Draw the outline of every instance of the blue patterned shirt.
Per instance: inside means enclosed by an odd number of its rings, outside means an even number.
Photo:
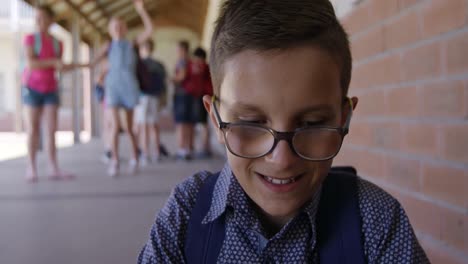
[[[302,213],[293,218],[275,235],[268,237],[246,194],[234,176],[228,164],[225,165],[215,186],[211,206],[203,222],[210,222],[225,213],[226,233],[217,263],[318,263],[318,252],[316,244],[316,214],[321,191],[317,192],[311,201],[302,209]],[[406,215],[402,207],[395,199],[378,187],[358,177],[358,197],[360,213],[362,220],[362,231],[364,238],[364,251],[368,263],[430,263],[419,244]],[[194,207],[198,192],[205,181],[213,173],[205,172],[200,172],[189,178],[174,189],[166,204],[159,213],[151,229],[150,237],[140,254],[138,258],[138,263],[185,263],[184,256],[184,251],[186,232],[192,208]]]

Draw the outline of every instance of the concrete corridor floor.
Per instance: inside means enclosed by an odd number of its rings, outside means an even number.
[[[106,168],[99,159],[102,152],[102,144],[98,141],[91,142],[59,150],[59,158],[64,169],[77,175],[74,181],[52,181],[47,179],[43,169],[45,163],[44,154],[40,154],[39,163],[41,170],[39,182],[34,184],[26,183],[24,177],[26,158],[21,158],[0,162],[0,264],[23,264],[27,263],[46,264],[77,264],[112,263],[121,264],[136,263],[137,255],[148,238],[148,234],[155,215],[164,203],[174,186],[196,171],[203,170],[217,171],[224,165],[224,158],[220,157],[208,160],[198,160],[187,162],[168,160],[142,168],[137,176],[125,176],[126,161],[122,163],[123,175],[115,179],[108,177],[105,172]],[[173,135],[164,134],[162,139],[171,152],[175,149]],[[129,158],[128,145],[124,144],[121,153],[124,160]]]

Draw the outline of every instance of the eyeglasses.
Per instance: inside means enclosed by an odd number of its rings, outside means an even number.
[[[351,99],[347,98],[344,103],[349,102],[351,110],[343,127],[317,126],[309,126],[298,128],[293,131],[287,132],[280,132],[276,131],[271,128],[258,124],[245,122],[223,122],[216,106],[216,102],[220,100],[216,96],[212,96],[212,105],[217,121],[219,129],[223,132],[227,148],[232,154],[239,157],[252,159],[262,157],[272,152],[281,139],[287,141],[292,151],[305,160],[314,161],[324,161],[334,158],[338,153],[341,147],[344,137],[348,132],[353,109],[353,103]]]

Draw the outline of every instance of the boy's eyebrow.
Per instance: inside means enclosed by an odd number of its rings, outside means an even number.
[[[299,116],[302,116],[311,113],[318,112],[328,114],[332,114],[334,113],[334,109],[331,105],[327,104],[318,104],[320,105],[316,105],[308,107],[304,109],[299,112]]]
[[[254,105],[242,103],[240,102],[235,102],[231,104],[227,103],[228,108],[227,108],[230,113],[236,113],[244,111],[253,112],[257,112],[262,113],[263,111],[258,107]]]
[[[260,108],[254,105],[244,103],[240,102],[235,102],[231,104],[227,103],[226,102],[227,107],[227,111],[231,114],[240,114],[245,111],[246,112],[253,112],[261,114],[264,113]],[[317,104],[319,105],[314,105],[303,109],[296,115],[299,116],[303,116],[312,113],[320,113],[330,115],[334,114],[334,108],[329,104]]]

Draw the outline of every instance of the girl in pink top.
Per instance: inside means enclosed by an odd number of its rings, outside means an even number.
[[[23,80],[22,95],[27,114],[26,124],[28,137],[28,165],[26,175],[26,179],[30,182],[36,182],[38,178],[36,163],[36,155],[39,143],[39,134],[41,119],[46,125],[46,129],[44,134],[50,169],[50,178],[56,180],[74,178],[71,174],[61,171],[58,165],[56,156],[55,135],[57,127],[57,111],[59,103],[58,87],[55,75],[55,71],[64,71],[72,69],[74,65],[64,65],[62,62],[62,44],[51,36],[48,31],[53,22],[53,12],[48,7],[42,6],[36,7],[36,20],[37,32],[26,36],[24,42],[26,52],[27,64],[27,68],[23,74]]]

